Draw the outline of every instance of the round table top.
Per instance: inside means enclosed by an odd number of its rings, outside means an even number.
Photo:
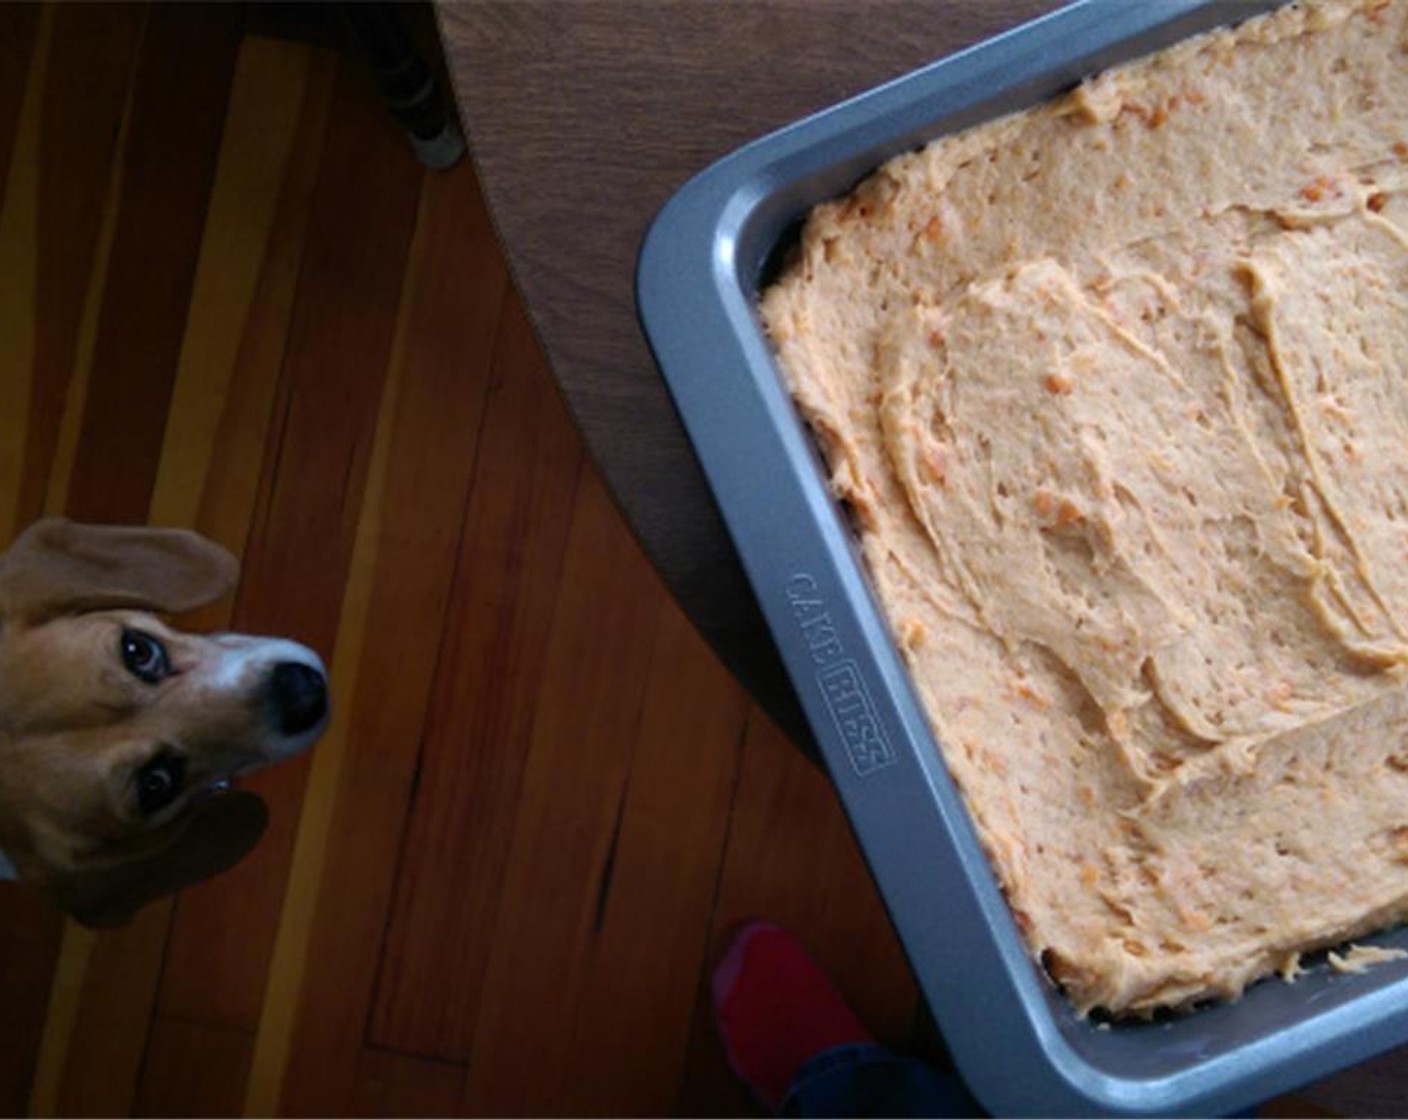
[[[511,268],[557,382],[623,513],[677,601],[754,698],[798,741],[809,740],[799,708],[713,500],[637,321],[633,277],[642,237],[661,206],[694,173],[751,139],[1055,7],[1053,0],[480,0],[470,3],[442,0],[438,7],[442,41],[477,170]]]

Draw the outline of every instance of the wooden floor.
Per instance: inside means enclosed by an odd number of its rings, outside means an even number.
[[[0,886],[0,1112],[78,1115],[751,1114],[722,1063],[704,996],[708,966],[739,919],[763,913],[791,924],[849,989],[867,1022],[890,1042],[930,1044],[912,979],[827,784],[760,715],[677,611],[618,516],[553,387],[497,247],[469,162],[444,175],[422,171],[357,70],[322,48],[240,34],[237,11],[212,5],[0,6],[0,544],[39,514],[196,527],[244,558],[238,595],[200,623],[292,635],[323,651],[333,670],[336,723],[311,757],[249,781],[272,803],[272,827],[256,854],[233,872],[102,936],[67,927],[21,887]]]
[[[318,647],[332,664],[336,723],[311,757],[252,779],[274,815],[262,847],[238,869],[101,936],[67,926],[22,888],[0,885],[0,1112],[46,1115],[753,1115],[723,1064],[705,998],[708,968],[740,919],[767,914],[799,932],[883,1041],[932,1056],[940,1052],[907,967],[827,783],[748,701],[674,607],[618,516],[557,396],[502,261],[471,167],[423,172],[357,70],[324,49],[242,34],[235,8],[130,4],[0,7],[0,544],[40,514],[197,527],[244,558],[238,595],[199,623],[291,635]]]

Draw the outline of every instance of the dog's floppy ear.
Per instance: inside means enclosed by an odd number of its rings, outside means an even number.
[[[50,884],[50,893],[57,906],[83,925],[102,928],[124,924],[149,903],[226,871],[240,861],[256,844],[267,826],[268,812],[261,798],[247,791],[235,791],[214,796],[196,805],[158,853],[115,868],[77,872]]]
[[[0,560],[0,617],[20,617],[35,623],[62,614],[99,609],[128,608],[180,614],[225,596],[233,587],[238,577],[238,563],[228,550],[188,530],[86,525],[58,518],[38,521],[21,534]]]

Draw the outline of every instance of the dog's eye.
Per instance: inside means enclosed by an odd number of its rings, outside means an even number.
[[[145,632],[131,629],[124,629],[121,636],[121,656],[124,664],[131,673],[146,683],[155,683],[171,673],[166,649],[158,640]]]
[[[136,792],[139,809],[144,816],[150,816],[169,806],[181,792],[184,784],[186,764],[184,759],[163,751],[150,760],[137,771],[135,778]]]

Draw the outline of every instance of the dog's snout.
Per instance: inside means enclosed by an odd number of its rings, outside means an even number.
[[[281,734],[292,737],[309,731],[321,721],[328,712],[326,678],[315,668],[302,663],[289,661],[277,664],[270,675],[270,687],[276,720]]]

